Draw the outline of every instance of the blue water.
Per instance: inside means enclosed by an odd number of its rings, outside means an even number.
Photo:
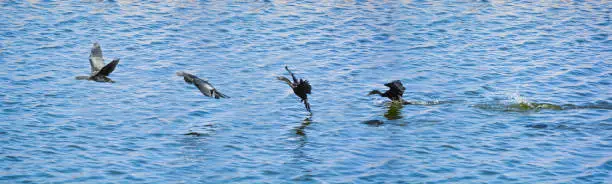
[[[0,6],[0,183],[231,183],[402,183],[482,183],[610,183],[612,167],[612,5],[611,1],[462,1],[458,2],[418,1],[181,1],[146,2],[140,1],[22,1],[2,0]],[[111,77],[116,84],[76,80],[76,76],[89,74],[89,50],[95,41],[101,44],[107,63],[114,57],[122,59]],[[287,75],[284,65],[293,69],[298,77],[308,79],[314,88],[309,98],[314,113],[310,116],[288,86],[274,77]],[[416,105],[397,106],[380,97],[365,96],[372,89],[385,90],[383,83],[400,79],[407,89],[404,98]],[[208,79],[218,90],[233,98],[219,100],[206,97],[174,73],[178,71],[186,71]],[[542,108],[529,104],[545,104],[561,108]],[[363,123],[378,120],[383,123]]]

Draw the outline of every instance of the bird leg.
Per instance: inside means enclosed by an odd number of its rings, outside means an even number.
[[[304,105],[305,103],[305,108],[306,108],[308,112],[312,114],[310,107],[310,104],[308,103],[308,99],[303,99]]]

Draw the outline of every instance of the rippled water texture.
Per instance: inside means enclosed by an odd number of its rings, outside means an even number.
[[[176,1],[150,2],[121,0],[111,1],[0,1],[0,183],[42,182],[201,183],[298,183],[444,182],[537,183],[610,183],[612,164],[612,47],[611,2],[603,0],[583,1],[462,1],[458,2],[418,1]],[[122,59],[111,77],[116,83],[100,83],[74,79],[90,72],[88,57],[93,42],[101,43],[107,63],[114,57]],[[298,77],[308,79],[314,88],[309,99],[314,113],[311,118],[289,87],[274,77],[287,75],[284,65],[293,69]],[[186,71],[208,79],[218,90],[233,98],[216,100],[206,97],[174,73],[178,71]],[[373,89],[385,90],[383,83],[400,79],[407,89],[404,97],[415,105],[389,104],[387,99],[365,95]]]

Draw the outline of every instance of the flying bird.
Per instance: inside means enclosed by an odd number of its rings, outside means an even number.
[[[200,90],[203,95],[210,97],[214,97],[215,99],[224,98],[230,98],[230,97],[221,93],[208,82],[207,80],[198,78],[197,76],[184,72],[176,72],[177,76],[181,76],[184,77],[185,82],[189,84],[193,84]]]
[[[377,90],[375,90],[371,91],[368,95],[372,95],[377,94],[383,97],[386,97],[392,100],[392,101],[396,101],[404,103],[410,103],[408,102],[403,100],[402,97],[405,90],[405,88],[399,80],[395,80],[393,81],[384,85],[388,87],[391,88],[383,93]]]
[[[89,59],[91,67],[91,72],[90,76],[77,76],[76,79],[79,80],[92,80],[98,82],[115,82],[108,77],[114,70],[119,62],[118,58],[109,63],[105,65],[104,62],[102,52],[100,45],[96,42],[93,46],[91,50]]]
[[[285,66],[285,68],[291,76],[293,80],[293,82],[287,78],[282,76],[277,77],[277,79],[285,82],[291,87],[293,91],[297,96],[301,98],[301,100],[305,105],[306,110],[310,113],[312,114],[310,107],[310,105],[308,101],[307,94],[311,94],[311,86],[307,80],[301,79],[297,80],[297,79],[287,66]]]

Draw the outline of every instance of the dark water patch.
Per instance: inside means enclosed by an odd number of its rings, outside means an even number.
[[[282,174],[282,173],[276,171],[270,170],[265,170],[261,172],[263,173],[262,174],[266,176],[276,176]]]
[[[380,120],[366,120],[368,121],[364,121],[361,123],[371,126],[380,126],[384,124],[384,122]]]
[[[204,111],[197,110],[189,112],[189,116],[197,116],[202,117],[207,115],[211,113]]]
[[[145,178],[141,178],[131,175],[129,175],[125,177],[126,180],[133,181],[146,181],[146,180]]]
[[[489,176],[501,174],[499,173],[494,171],[488,170],[483,170],[479,171],[479,173],[480,175]]]
[[[446,180],[441,180],[444,182],[469,182],[469,181],[478,179],[478,177],[476,176],[463,176],[459,177],[452,177]]]
[[[409,176],[413,178],[420,178],[424,179],[425,178],[429,178],[429,175],[418,172],[414,172],[409,175]]]
[[[365,39],[364,38],[360,39],[357,39],[356,41],[362,44],[370,43],[373,42],[369,39]]]
[[[445,149],[454,150],[460,150],[460,149],[452,145],[442,145],[441,147]]]
[[[15,162],[21,162],[25,160],[23,159],[27,159],[27,157],[17,156],[8,155],[3,157],[5,158],[3,159],[4,161]]]
[[[77,129],[76,127],[68,125],[62,125],[64,126],[60,126],[59,129],[63,131],[68,131],[68,132],[72,131],[76,131]]]
[[[244,149],[235,145],[225,145],[222,147],[227,148],[233,150],[242,150]]]
[[[31,175],[19,174],[21,175],[10,175],[0,176],[0,181],[13,181],[22,179],[31,177]]]
[[[601,34],[596,34],[591,36],[591,40],[599,41],[606,40],[607,40],[608,36],[608,34],[603,33]]]
[[[371,39],[379,41],[388,40],[391,36],[392,35],[388,34],[383,33],[383,34],[376,35]]]
[[[112,176],[116,176],[128,174],[126,173],[121,171],[115,170],[107,170],[105,173]]]
[[[67,146],[66,147],[66,151],[73,151],[78,150],[83,151],[87,150],[87,149],[78,145],[69,145]]]
[[[3,112],[9,114],[7,113],[12,113],[19,112],[19,108],[7,108],[3,109]]]
[[[210,134],[204,133],[194,132],[191,132],[183,134],[184,135],[199,137],[202,136],[207,136]]]
[[[451,173],[457,171],[453,168],[437,167],[436,168],[432,168],[424,169],[432,173],[440,174],[447,173]]]
[[[496,178],[504,181],[519,181],[519,178],[514,178],[507,176],[504,174],[501,175]]]
[[[540,129],[544,129],[548,127],[548,125],[539,123],[540,124],[530,124],[525,126],[529,128]]]
[[[596,167],[601,168],[608,171],[612,171],[612,159],[607,159],[607,160]]]
[[[291,181],[300,182],[314,182],[317,180],[313,179],[313,178],[312,174],[302,174],[295,176],[291,178]]]

